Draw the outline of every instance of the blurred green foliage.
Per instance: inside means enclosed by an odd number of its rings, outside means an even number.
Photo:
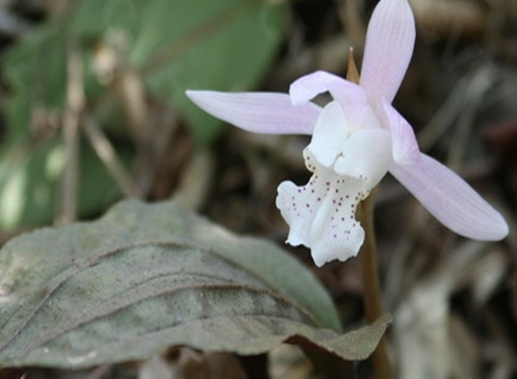
[[[171,104],[186,120],[197,144],[208,144],[221,133],[222,123],[199,110],[185,98],[185,89],[244,90],[252,89],[267,69],[282,37],[282,8],[260,0],[83,0],[72,6],[66,16],[45,22],[10,49],[1,63],[2,73],[10,91],[3,108],[7,126],[7,135],[0,147],[0,227],[9,228],[47,223],[53,219],[56,209],[56,189],[64,164],[64,154],[54,153],[63,147],[60,132],[46,132],[34,128],[34,110],[38,107],[61,115],[66,105],[67,77],[67,56],[70,46],[78,48],[84,64],[84,88],[88,107],[102,98],[112,96],[108,85],[101,84],[93,71],[93,57],[109,35],[115,33],[124,37],[124,64],[139,74],[145,86],[146,96]],[[120,192],[91,151],[82,148],[80,182],[81,214],[101,211],[113,200],[120,196]],[[111,112],[95,115],[106,129],[117,130],[121,139],[128,138],[127,120],[113,116],[121,105],[111,101],[114,106]],[[51,161],[56,161],[57,170],[50,175],[44,168]],[[131,147],[126,146],[122,154],[129,165]],[[119,125],[114,125],[112,120],[118,120]],[[50,194],[42,197],[42,191]]]
[[[0,218],[3,228],[14,228],[20,226],[42,225],[49,222],[58,209],[60,176],[64,166],[65,158],[64,146],[57,141],[48,141],[39,145],[23,158],[17,159],[14,165],[0,163],[0,180],[1,184],[0,205],[1,213]],[[82,151],[80,163],[81,180],[79,184],[81,188],[78,199],[79,207],[79,213],[88,215],[110,205],[120,197],[120,192],[105,170],[101,168],[101,163],[90,147],[86,146]],[[124,151],[124,157],[128,159],[128,152]]]

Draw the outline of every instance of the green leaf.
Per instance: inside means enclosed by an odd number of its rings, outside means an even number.
[[[194,19],[205,21],[197,23],[183,24],[183,32],[175,38],[172,30],[165,49],[160,51],[142,67],[149,73],[146,77],[147,83],[152,92],[172,102],[182,113],[194,130],[194,134],[198,143],[202,144],[210,142],[221,133],[222,122],[208,115],[192,104],[185,96],[186,89],[207,89],[223,91],[243,91],[253,89],[265,72],[273,58],[282,37],[282,7],[274,6],[262,0],[232,0],[216,1],[194,0],[184,4],[183,11]]]
[[[7,124],[7,138],[3,144],[2,152],[29,137],[32,113],[36,106],[54,110],[63,108],[66,95],[66,41],[67,35],[59,28],[54,25],[44,25],[26,39],[22,40],[10,49],[1,63],[3,71],[3,76],[7,83],[9,91],[4,108]]]
[[[254,87],[266,71],[282,38],[282,8],[260,0],[188,0],[154,0],[150,1],[130,0],[89,0],[82,2],[71,25],[72,33],[79,36],[97,35],[107,30],[117,30],[127,36],[129,65],[141,72],[148,88],[155,97],[167,100],[179,109],[192,127],[196,141],[201,144],[208,143],[220,133],[223,123],[209,116],[191,103],[185,96],[185,89],[199,88],[221,90],[248,90]]]
[[[29,365],[79,368],[148,357],[172,345],[187,345],[206,351],[229,351],[241,354],[257,354],[265,352],[284,341],[309,345],[347,360],[365,359],[373,350],[386,327],[386,320],[347,334],[340,334],[338,316],[329,296],[307,269],[294,259],[273,245],[257,239],[237,237],[171,202],[149,205],[134,201],[125,201],[116,206],[100,221],[45,229],[22,236],[8,243],[0,252],[0,367]]]
[[[54,218],[59,207],[60,181],[65,162],[65,155],[64,146],[56,141],[47,141],[36,146],[21,146],[17,154],[10,154],[0,162],[0,210],[0,229],[13,229],[21,225],[28,226],[34,226],[47,223]],[[120,191],[112,179],[103,168],[98,158],[90,148],[84,147],[82,152],[79,171],[80,177],[79,181],[80,185],[78,202],[80,215],[92,215],[99,211],[99,205],[108,206],[120,198]],[[126,159],[128,154],[122,151],[122,156]]]
[[[73,43],[80,49],[85,61],[85,85],[88,100],[93,101],[102,96],[103,90],[95,81],[91,69],[93,45],[104,40],[109,32],[116,32],[126,37],[127,65],[140,72],[152,96],[170,101],[187,119],[192,127],[197,141],[203,144],[211,141],[221,129],[222,123],[208,116],[188,102],[184,94],[187,88],[202,88],[222,90],[240,90],[251,89],[264,74],[281,40],[282,34],[282,7],[273,5],[261,0],[145,0],[81,0],[62,23],[45,23],[33,33],[13,47],[2,61],[4,76],[11,90],[6,109],[10,132],[10,138],[17,141],[27,133],[32,109],[35,104],[42,105],[52,109],[63,109],[66,96],[66,72],[67,44]]]

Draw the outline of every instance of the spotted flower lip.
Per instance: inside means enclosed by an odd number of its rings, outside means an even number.
[[[275,93],[229,93],[210,91],[187,91],[187,96],[200,107],[214,116],[250,132],[277,134],[312,134],[312,140],[303,153],[306,166],[313,174],[307,185],[299,187],[287,180],[279,185],[276,204],[290,228],[287,242],[294,246],[304,245],[310,248],[314,261],[318,266],[335,259],[343,261],[357,254],[364,241],[364,231],[354,216],[357,206],[389,171],[398,180],[443,224],[460,235],[477,240],[500,240],[508,235],[508,226],[502,216],[462,179],[452,171],[434,159],[420,152],[412,127],[391,105],[408,67],[414,46],[416,32],[413,14],[407,0],[381,0],[375,8],[368,26],[364,56],[359,85],[329,73],[318,71],[302,77],[292,83],[289,94]],[[323,92],[329,92],[333,100],[322,108],[310,101]]]

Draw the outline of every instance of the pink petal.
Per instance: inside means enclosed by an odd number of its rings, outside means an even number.
[[[190,90],[185,93],[192,101],[202,109],[213,116],[225,121],[247,131],[259,133],[276,134],[311,134],[321,111],[321,108],[311,103],[298,106],[293,105],[288,95],[279,93],[233,93],[210,91],[194,91]]]
[[[375,102],[384,97],[387,101],[391,103],[401,83],[407,69],[413,51],[416,33],[413,14],[407,0],[380,0],[373,13],[368,27],[363,62],[362,66],[360,84],[365,90],[370,100]]]
[[[394,161],[399,164],[409,164],[419,159],[420,155],[419,147],[412,126],[384,99],[382,103],[385,116],[391,133],[392,143],[392,153]]]
[[[425,154],[421,154],[418,160],[408,165],[393,165],[389,171],[442,223],[453,231],[465,237],[483,241],[504,239],[508,234],[508,226],[503,217],[461,178],[445,166]]]
[[[357,85],[333,74],[323,71],[318,71],[301,77],[291,84],[289,93],[293,104],[297,105],[306,103],[318,95],[328,91],[334,99],[343,105],[350,103],[366,103],[365,91]]]

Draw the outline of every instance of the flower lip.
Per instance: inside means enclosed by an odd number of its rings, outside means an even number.
[[[355,211],[359,202],[368,196],[369,192],[368,184],[364,180],[343,176],[336,175],[334,170],[321,166],[308,149],[304,149],[304,154],[306,165],[313,174],[307,186],[296,187],[292,182],[282,182],[278,188],[278,194],[276,204],[282,215],[290,227],[287,243],[294,246],[303,245],[309,247],[316,266],[320,266],[329,261],[336,259],[343,261],[357,254],[364,240],[364,231],[359,223],[355,218]]]

